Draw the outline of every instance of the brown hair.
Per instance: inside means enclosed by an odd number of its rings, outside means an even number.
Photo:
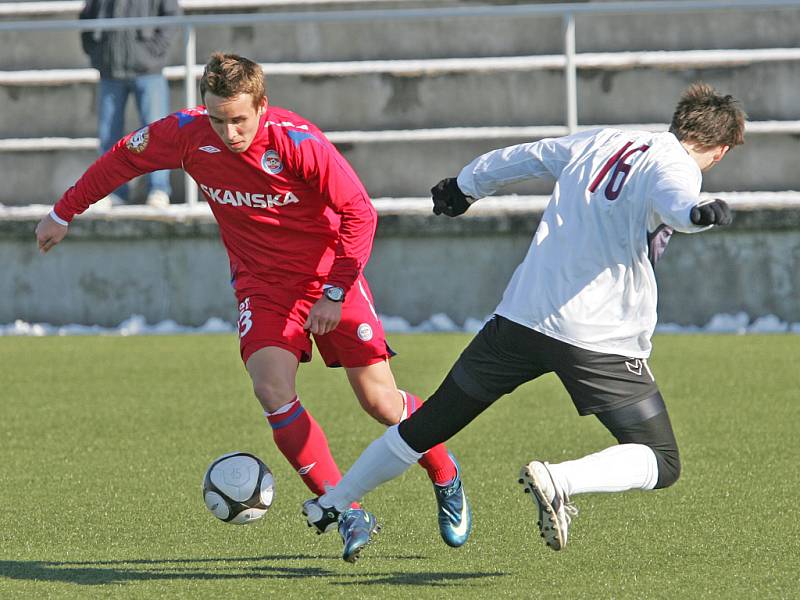
[[[263,71],[259,65],[249,59],[233,54],[226,54],[219,52],[214,52],[211,56],[204,69],[203,75],[200,81],[200,92],[204,102],[206,93],[210,93],[219,97],[228,99],[244,94],[249,94],[253,97],[254,107],[258,107],[266,96],[266,85]]]
[[[745,113],[740,106],[738,101],[730,95],[719,95],[711,85],[699,82],[688,87],[681,96],[671,121],[670,130],[679,140],[697,144],[703,148],[709,148],[717,146],[726,146],[733,147],[744,143]]]

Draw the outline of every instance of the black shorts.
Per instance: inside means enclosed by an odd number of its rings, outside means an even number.
[[[645,359],[596,352],[580,348],[547,336],[496,314],[482,329],[463,352],[451,371],[455,381],[468,395],[489,404],[523,384],[549,372],[555,372],[565,386],[573,401],[579,414],[584,415],[597,413],[622,407],[642,400],[657,393],[658,388]]]

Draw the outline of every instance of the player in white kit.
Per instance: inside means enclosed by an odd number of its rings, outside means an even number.
[[[694,84],[685,91],[674,112],[669,133],[600,129],[498,149],[477,157],[454,178],[444,179],[432,189],[434,213],[455,217],[465,212],[475,200],[492,194],[505,185],[548,175],[556,180],[553,193],[524,260],[517,268],[494,315],[464,351],[436,392],[412,417],[391,428],[367,448],[335,488],[311,502],[340,511],[383,482],[400,475],[431,447],[452,437],[500,397],[547,372],[554,372],[561,379],[580,415],[595,414],[620,443],[585,457],[556,464],[535,460],[522,467],[519,480],[537,505],[540,531],[548,546],[557,551],[566,545],[571,517],[578,512],[569,499],[578,493],[663,488],[675,483],[680,473],[679,453],[666,408],[647,362],[656,321],[657,288],[653,269],[674,230],[691,233],[731,223],[730,207],[722,200],[700,202],[701,175],[721,160],[731,148],[744,142],[745,113],[731,96],[719,94],[707,84]]]

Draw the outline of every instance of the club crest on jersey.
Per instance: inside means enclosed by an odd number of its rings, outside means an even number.
[[[264,171],[272,175],[278,175],[283,169],[283,165],[277,152],[273,149],[269,149],[262,155],[261,164]]]
[[[357,334],[360,339],[365,342],[371,340],[373,336],[373,331],[371,327],[368,323],[363,323],[359,325],[357,330]]]
[[[145,150],[149,141],[149,127],[145,126],[131,135],[125,144],[127,149],[132,153],[139,154]]]

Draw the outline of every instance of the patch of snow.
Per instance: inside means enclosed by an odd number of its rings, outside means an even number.
[[[115,327],[73,324],[58,326],[45,323],[30,323],[20,320],[0,326],[0,336],[25,336],[116,335],[123,336],[146,335],[232,333],[236,332],[236,325],[216,317],[209,318],[203,325],[196,327],[181,325],[172,320],[165,320],[155,324],[148,324],[143,316],[134,314]],[[700,333],[751,334],[789,333],[800,334],[800,323],[788,323],[771,314],[751,320],[745,312],[733,314],[715,314],[706,325],[701,327],[693,325],[685,326],[672,323],[660,323],[656,328],[657,334],[696,334]],[[404,317],[379,315],[386,333],[462,332],[476,334],[492,315],[480,319],[470,317],[460,326],[444,313],[437,313],[417,325],[411,325]]]

